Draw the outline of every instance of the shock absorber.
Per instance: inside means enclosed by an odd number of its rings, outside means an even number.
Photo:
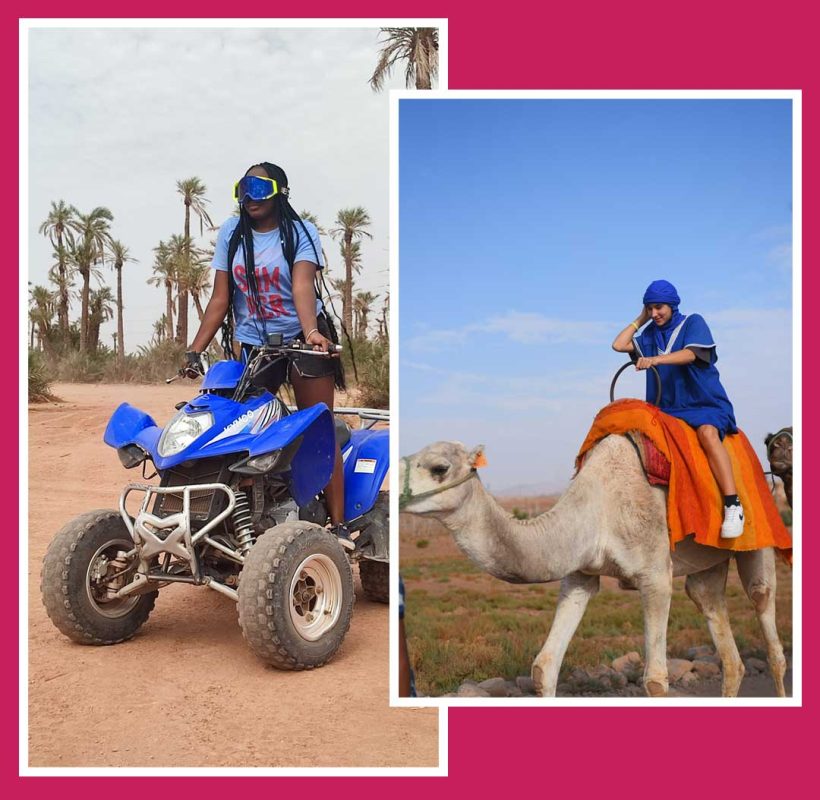
[[[236,502],[232,516],[234,527],[235,535],[238,542],[238,549],[241,555],[246,555],[253,545],[255,541],[254,532],[251,520],[253,520],[247,495],[244,491],[238,490],[235,493]]]

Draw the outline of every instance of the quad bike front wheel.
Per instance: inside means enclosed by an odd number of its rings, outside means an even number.
[[[264,661],[280,669],[297,670],[322,666],[333,656],[341,645],[350,624],[354,599],[352,571],[346,555],[335,537],[322,527],[302,520],[276,525],[261,535],[244,561],[238,589],[239,623],[248,645]]]
[[[118,510],[98,510],[86,513],[67,523],[52,540],[44,559],[41,574],[41,594],[48,616],[64,635],[81,644],[108,645],[131,639],[148,618],[154,606],[157,592],[153,591],[119,598],[115,596],[118,589],[130,582],[136,567],[135,561],[124,557],[135,546]]]

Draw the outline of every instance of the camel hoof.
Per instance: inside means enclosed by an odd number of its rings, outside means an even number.
[[[542,668],[538,666],[533,666],[531,676],[533,680],[536,695],[543,696],[544,677]]]
[[[668,684],[662,681],[656,680],[647,680],[645,683],[645,691],[649,697],[664,697],[668,695]]]

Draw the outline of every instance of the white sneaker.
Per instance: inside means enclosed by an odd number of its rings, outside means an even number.
[[[744,527],[744,512],[741,505],[725,506],[724,513],[724,518],[721,529],[720,537],[727,539],[741,537]]]

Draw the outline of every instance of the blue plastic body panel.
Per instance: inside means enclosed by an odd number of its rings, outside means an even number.
[[[264,407],[275,399],[267,392],[242,404],[220,396],[204,393],[183,407],[184,413],[210,412],[214,418],[214,424],[186,448],[173,456],[159,456],[158,445],[162,431],[149,415],[125,403],[116,409],[105,431],[104,441],[112,447],[119,448],[129,444],[138,444],[150,454],[156,467],[160,472],[189,460],[221,456],[235,456],[237,461],[247,456],[259,455],[283,448],[301,436],[302,442],[291,463],[291,491],[297,505],[305,505],[327,485],[333,470],[335,446],[335,434],[332,414],[323,403],[294,413],[259,428],[264,416]],[[258,432],[251,432],[256,425]]]
[[[106,444],[118,449],[129,444],[137,444],[147,452],[153,454],[156,448],[162,430],[148,414],[126,403],[122,403],[115,411],[109,421],[103,437]]]
[[[352,430],[350,442],[342,451],[345,458],[345,520],[351,520],[367,512],[373,507],[389,467],[389,431],[385,429],[377,430]]]
[[[219,389],[232,389],[236,387],[245,369],[245,364],[238,361],[224,360],[216,363],[208,370],[203,380],[202,385],[202,390]]]

